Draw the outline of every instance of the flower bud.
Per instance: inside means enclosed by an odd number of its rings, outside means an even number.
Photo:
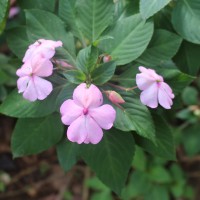
[[[112,60],[112,57],[109,55],[105,55],[103,58],[103,62],[106,63]]]
[[[106,91],[105,92],[111,102],[115,104],[122,104],[126,102],[124,100],[121,96],[121,95],[114,91],[110,90]]]

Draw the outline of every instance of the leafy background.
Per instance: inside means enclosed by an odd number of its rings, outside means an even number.
[[[27,198],[32,199],[45,198],[40,189],[42,185],[47,198],[73,199],[77,196],[82,199],[139,199],[149,200],[172,199],[198,199],[199,167],[199,121],[200,117],[199,92],[200,88],[199,69],[200,29],[198,25],[200,21],[200,0],[184,0],[180,1],[160,0],[61,0],[57,1],[53,0],[19,0],[15,1],[1,0],[0,5],[0,95],[1,104],[0,110],[2,114],[0,123],[2,128],[1,136],[0,161],[0,198],[7,199]],[[148,109],[140,103],[138,91],[126,93],[117,90],[124,98],[126,102],[123,106],[126,112],[116,107],[117,117],[113,129],[105,133],[102,142],[97,145],[79,145],[69,142],[64,136],[64,128],[61,123],[58,111],[60,106],[65,99],[71,98],[73,90],[77,84],[87,80],[91,76],[93,82],[105,90],[113,88],[105,83],[109,80],[124,87],[131,87],[135,85],[134,77],[140,65],[151,67],[164,77],[165,81],[172,87],[176,97],[172,111],[165,111],[160,108],[153,110]],[[16,83],[15,70],[21,66],[21,60],[28,46],[39,38],[62,40],[64,45],[56,54],[57,59],[63,59],[78,69],[61,74],[56,74],[50,78],[54,85],[54,89],[51,95],[45,100],[31,103],[23,99],[14,88]],[[101,53],[110,54],[114,61],[96,66],[96,62]],[[12,19],[7,19],[9,8],[18,5],[21,10],[19,15]],[[17,158],[24,156],[40,153],[54,146],[56,147],[36,156]],[[57,165],[57,160],[66,172],[65,174]],[[9,144],[12,131],[11,149]],[[57,185],[52,184],[52,180],[56,180]],[[13,155],[16,159],[11,159],[11,150]],[[4,115],[12,117],[7,119]],[[26,184],[30,187],[22,187]]]

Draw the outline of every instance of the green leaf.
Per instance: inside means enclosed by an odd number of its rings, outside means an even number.
[[[93,46],[88,46],[90,47],[87,47],[79,51],[76,62],[77,63],[76,65],[78,69],[87,74],[93,71],[95,68],[96,67],[99,54],[98,55],[98,50],[97,48]]]
[[[0,68],[0,85],[5,84],[9,78],[10,77],[6,74],[8,73],[6,73],[2,70]],[[0,65],[0,67],[1,67],[1,66]]]
[[[114,8],[114,4],[112,0],[79,0],[77,4],[77,11],[80,29],[81,29],[87,39],[88,39],[92,42],[94,42],[108,26],[112,21],[113,19]]]
[[[156,131],[156,144],[154,144],[150,141],[144,138],[138,137],[136,139],[136,143],[140,145],[143,149],[155,156],[155,155],[167,159],[171,160],[175,160],[176,158],[175,150],[174,141],[171,129],[170,128],[164,120],[159,116],[154,116],[154,120]]]
[[[57,143],[56,149],[58,157],[59,162],[62,168],[66,171],[70,170],[73,166],[74,165],[76,164],[77,160],[79,154],[80,146],[79,144],[70,142],[68,139],[64,138],[58,145]]]
[[[192,156],[197,155],[200,151],[200,147],[199,142],[200,138],[199,129],[200,131],[200,126],[197,122],[195,125],[190,126],[183,131],[183,134],[182,141],[187,154],[190,156]]]
[[[175,63],[176,63],[180,70],[191,75],[196,75],[200,69],[199,54],[200,50],[200,46],[195,44],[194,44],[184,41],[181,46],[178,52],[174,58]]]
[[[189,86],[185,88],[182,93],[182,97],[184,104],[189,105],[198,105],[198,92],[196,88],[191,86]]]
[[[25,0],[18,0],[18,2],[21,8],[24,9],[38,9],[54,12],[55,6],[56,1],[54,0],[28,0],[29,1]]]
[[[101,85],[105,83],[111,79],[114,74],[116,67],[116,63],[114,61],[110,61],[112,62],[105,63],[97,67],[92,74],[92,81],[97,85]]]
[[[56,107],[55,100],[58,94],[59,94],[60,88],[58,87],[59,88],[54,88],[53,92],[44,100],[43,101],[39,101],[31,102],[23,98],[22,94],[19,94],[16,89],[11,93],[1,105],[0,108],[0,113],[4,113],[3,114],[13,117],[24,118],[30,117],[28,118],[42,117],[48,115],[52,113],[56,110]]]
[[[123,131],[130,131],[134,130],[141,136],[149,139],[153,141],[155,141],[155,129],[151,115],[147,107],[142,104],[139,99],[134,96],[127,93],[120,93],[125,101],[125,103],[121,105],[124,109],[125,110],[119,109],[121,108],[116,107],[116,119],[114,125],[117,129],[119,129]]]
[[[172,22],[175,30],[185,39],[193,43],[200,44],[200,33],[199,35],[200,29],[200,25],[199,27],[200,21],[200,1],[198,0],[180,0],[182,1],[177,1],[176,5],[172,13]]]
[[[60,50],[62,54],[62,59],[67,59],[69,63],[75,66],[75,52],[74,41],[73,36],[65,31],[64,24],[57,16],[49,12],[35,9],[36,10],[26,10],[26,14],[27,28],[28,37],[34,42],[39,39],[42,38],[54,40],[61,40],[63,43],[63,48],[59,48],[62,50]]]
[[[8,45],[9,47],[16,56],[21,59],[23,58],[27,49],[30,44],[30,42],[27,35],[26,31],[26,27],[22,26],[19,26],[19,27],[11,29],[7,31],[7,39]]]
[[[166,6],[171,0],[140,0],[140,12],[143,18],[146,19],[150,17]]]
[[[105,40],[101,41],[99,47],[106,53],[112,56],[113,60],[116,60],[117,64],[120,65],[126,64],[134,60],[140,56],[144,51],[149,43],[153,33],[153,23],[150,21],[144,22],[146,21],[142,20],[139,14],[138,14],[119,20],[116,24],[113,29],[112,29],[106,34],[108,35],[114,38],[115,39]]]
[[[63,126],[60,119],[60,115],[58,114],[54,114],[44,118],[30,119],[19,119],[16,125],[12,136],[11,143],[12,152],[14,157],[18,157],[26,155],[36,154],[41,152],[51,147],[58,142],[61,138],[63,134]]]
[[[74,70],[71,70],[67,71],[67,72],[63,74],[67,79],[68,81],[75,84],[79,84],[85,81],[86,80],[86,76],[85,75],[82,71]]]
[[[6,19],[9,6],[9,0],[1,0],[0,3],[0,34],[2,33],[5,27],[6,23]]]
[[[81,149],[81,153],[83,157],[86,162],[95,172],[97,176],[102,182],[108,186],[115,192],[120,195],[121,190],[125,183],[132,160],[134,152],[134,141],[132,135],[129,133],[124,133],[115,129],[104,132],[104,135],[102,141],[96,145],[82,145]]]
[[[160,29],[155,31],[151,41],[147,48],[144,52],[137,60],[138,62],[143,64],[147,66],[156,65],[160,65],[165,61],[171,59],[177,52],[179,48],[182,41],[181,37],[171,32],[164,30]]]

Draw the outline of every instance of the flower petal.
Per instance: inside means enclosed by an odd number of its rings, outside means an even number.
[[[88,115],[87,114],[86,122],[87,136],[85,140],[84,139],[84,143],[88,144],[89,143],[95,144],[99,143],[103,136],[103,132],[101,128],[99,126],[94,120],[93,118],[92,118]]]
[[[48,81],[44,79],[37,76],[34,76],[34,81],[37,94],[37,98],[40,100],[42,100],[46,98],[51,92],[53,89],[51,82]]]
[[[172,103],[173,105],[172,98],[174,98],[174,93],[173,95],[171,88],[165,83],[163,81],[160,85],[158,92],[158,100],[160,105],[166,109],[171,109]]]
[[[22,68],[19,68],[16,72],[17,76],[21,77],[24,76],[31,75],[32,74],[32,70],[31,63],[29,62],[24,63],[21,67]]]
[[[53,66],[52,62],[48,60],[43,58],[38,54],[34,56],[31,61],[33,72],[33,74],[39,76],[43,77],[47,77],[51,75],[53,72]]]
[[[148,74],[140,73],[141,74],[137,74],[136,77],[136,83],[138,87],[140,90],[144,90],[146,89],[154,83],[157,81],[151,77],[150,78]]]
[[[31,101],[35,101],[37,98],[37,93],[34,82],[32,77],[31,76],[27,87],[23,94],[23,97],[28,100]]]
[[[69,125],[75,120],[82,114],[83,108],[80,107],[76,104],[75,104],[73,100],[69,99],[67,100],[62,104],[60,108],[60,112],[62,116],[61,119],[63,123],[63,124],[68,125]]]
[[[25,91],[28,85],[28,83],[30,80],[30,76],[23,76],[25,77],[20,77],[17,81],[18,92],[21,93]]]
[[[103,102],[103,97],[101,91],[94,85],[92,83],[88,89],[87,86],[85,83],[83,83],[81,84],[75,88],[73,95],[73,99],[75,103],[82,107],[86,108],[90,108],[99,107]]]
[[[100,107],[96,108],[94,108],[89,110],[89,114],[97,123],[100,127],[106,130],[110,129],[113,125],[116,115],[116,112],[113,107],[107,104]]]
[[[154,83],[149,87],[142,92],[140,96],[140,99],[143,104],[148,106],[152,108],[156,108],[158,105],[158,86],[156,82]]]
[[[68,139],[73,142],[77,142],[79,144],[83,143],[85,140],[87,136],[86,121],[86,117],[85,115],[81,115],[81,116],[76,119],[76,120],[72,122],[70,126],[68,127],[67,134]]]

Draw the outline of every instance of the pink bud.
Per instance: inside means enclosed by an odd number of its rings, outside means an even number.
[[[112,57],[109,55],[105,55],[103,58],[103,62],[106,63],[112,60]]]
[[[115,104],[122,104],[126,102],[124,100],[121,96],[121,95],[114,91],[110,90],[106,91],[105,92],[111,102]]]

